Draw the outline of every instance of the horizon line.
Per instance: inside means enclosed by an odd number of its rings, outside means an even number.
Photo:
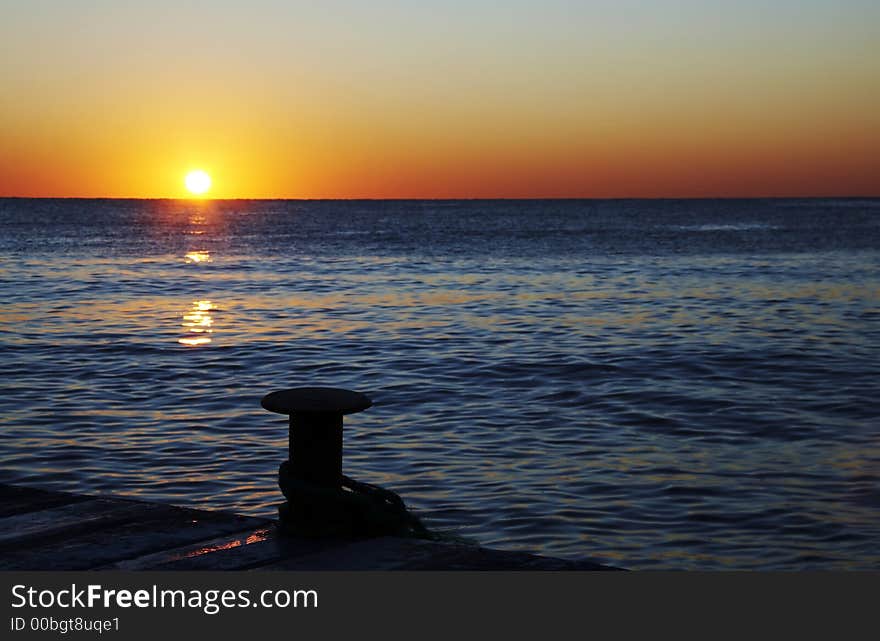
[[[117,196],[36,196],[0,195],[0,200],[109,200],[213,202],[255,201],[346,202],[374,201],[379,202],[397,201],[401,202],[410,201],[563,201],[586,200],[600,201],[617,200],[638,200],[642,201],[659,200],[785,200],[880,199],[880,193],[873,195],[778,195],[732,196],[727,195],[711,196],[551,196],[547,197],[535,196],[443,197],[237,197],[220,198],[200,197],[139,197]]]

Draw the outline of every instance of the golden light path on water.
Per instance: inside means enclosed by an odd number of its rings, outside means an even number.
[[[177,339],[180,344],[190,347],[194,347],[211,343],[212,340],[210,336],[213,332],[213,327],[214,320],[210,312],[216,309],[210,300],[197,300],[192,302],[192,307],[189,312],[183,315],[183,321],[182,325],[186,330],[188,335]]]
[[[212,342],[214,319],[211,312],[217,309],[210,299],[197,299],[192,301],[190,309],[182,316],[182,326],[187,333],[178,339],[178,343],[190,348],[207,345]],[[200,235],[204,233],[203,227],[207,224],[206,211],[200,207],[190,213],[189,224],[193,227],[183,232],[187,235]],[[194,249],[187,252],[184,256],[184,263],[198,265],[212,262],[212,257],[210,251],[202,249]]]
[[[202,263],[211,262],[211,257],[209,252],[205,251],[193,251],[187,253],[184,258],[186,263]]]

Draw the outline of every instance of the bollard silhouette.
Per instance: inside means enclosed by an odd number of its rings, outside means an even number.
[[[338,488],[342,485],[343,416],[365,410],[372,406],[372,401],[363,394],[343,389],[320,387],[307,387],[276,391],[267,395],[260,401],[263,408],[276,413],[289,415],[289,449],[290,473],[293,478],[325,488]]]
[[[365,410],[372,406],[372,401],[364,394],[344,389],[321,387],[306,387],[275,391],[268,394],[260,401],[263,408],[276,413],[289,415],[289,458],[279,468],[279,486],[288,502],[278,506],[282,532],[314,538],[327,537],[363,537],[389,535],[432,537],[416,517],[409,512],[400,497],[392,491],[351,479],[342,473],[343,416]]]

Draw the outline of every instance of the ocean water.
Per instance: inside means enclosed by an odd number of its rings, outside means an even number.
[[[395,489],[433,528],[451,530],[490,546],[597,560],[630,568],[847,569],[880,566],[880,200],[500,201],[160,201],[7,199],[0,209],[0,481],[92,493],[106,492],[193,506],[272,516],[281,497],[276,485],[277,466],[286,457],[287,419],[262,410],[258,401],[270,390],[305,385],[336,385],[368,393],[375,407],[346,419],[344,470],[353,477]]]

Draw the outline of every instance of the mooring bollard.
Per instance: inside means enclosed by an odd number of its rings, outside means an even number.
[[[289,446],[290,476],[303,482],[326,488],[340,488],[342,480],[343,416],[365,410],[372,406],[372,401],[363,394],[343,389],[319,387],[309,387],[276,391],[265,396],[261,402],[262,407],[273,412],[289,415]]]
[[[262,407],[272,412],[289,415],[289,458],[279,468],[279,486],[288,502],[278,507],[282,530],[295,535],[317,537],[403,535],[431,537],[416,516],[408,512],[401,498],[392,491],[356,481],[342,474],[343,416],[365,410],[372,406],[372,401],[363,394],[349,390],[323,387],[305,387],[272,392],[261,400]]]

